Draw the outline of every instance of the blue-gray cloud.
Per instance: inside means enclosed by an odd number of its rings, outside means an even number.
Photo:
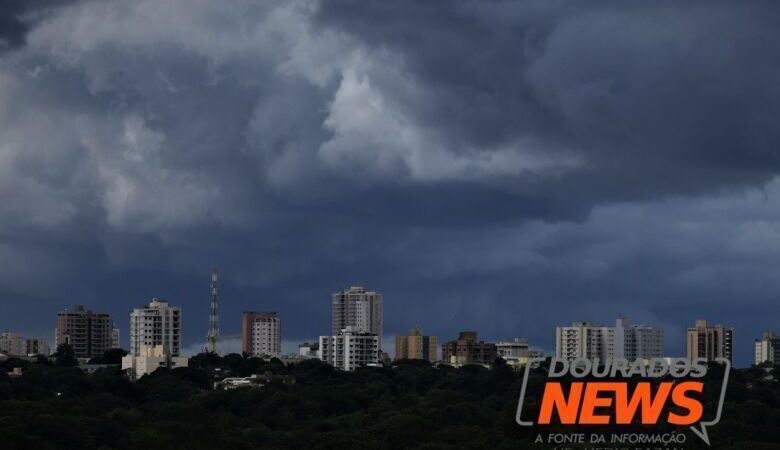
[[[329,292],[358,281],[386,293],[386,331],[401,332],[417,324],[445,339],[461,328],[475,328],[493,340],[522,336],[550,349],[554,325],[577,319],[610,322],[618,313],[667,327],[669,354],[683,351],[679,330],[698,316],[736,324],[743,364],[754,336],[771,324],[780,290],[770,276],[780,260],[777,175],[780,109],[778,6],[772,2],[747,3],[662,1],[649,4],[566,3],[551,1],[476,2],[362,1],[231,2],[146,0],[137,2],[109,1],[7,3],[0,10],[0,237],[2,327],[50,334],[56,309],[75,303],[111,311],[124,326],[129,309],[156,295],[184,305],[186,341],[195,346],[206,332],[209,270],[215,261],[223,272],[223,330],[235,333],[242,309],[278,309],[284,322],[285,339],[307,339],[329,330]]]

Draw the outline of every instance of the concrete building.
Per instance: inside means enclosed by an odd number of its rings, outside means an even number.
[[[689,361],[698,358],[702,358],[707,361],[713,361],[717,358],[725,358],[732,362],[733,348],[733,328],[721,325],[709,326],[706,320],[697,320],[694,326],[687,329],[686,338],[687,357]]]
[[[115,349],[121,348],[121,340],[120,329],[114,325],[112,329],[112,348],[117,348]]]
[[[319,343],[312,343],[304,342],[298,346],[298,352],[297,357],[301,359],[309,359],[318,358]]]
[[[145,375],[153,373],[157,369],[162,367],[171,369],[181,367],[188,367],[188,358],[184,357],[175,356],[170,353],[165,345],[159,344],[150,346],[141,344],[136,355],[128,354],[122,358],[122,370],[127,371],[131,378],[135,380]]]
[[[10,355],[19,356],[26,355],[25,340],[23,336],[19,334],[9,332],[0,333],[0,352]]]
[[[350,327],[363,332],[378,335],[380,350],[382,343],[382,323],[383,319],[382,310],[382,297],[380,293],[368,291],[363,286],[353,286],[348,289],[332,294],[332,335],[338,335],[342,329]]]
[[[544,356],[542,351],[534,349],[531,349],[526,339],[520,338],[515,338],[514,340],[501,342],[496,343],[497,355],[506,361],[509,366],[523,366],[528,363],[529,359],[534,358],[541,358]]]
[[[577,358],[583,358],[602,361],[621,358],[631,362],[644,359],[659,358],[663,356],[664,346],[663,329],[642,325],[630,325],[626,318],[618,318],[614,327],[596,326],[588,322],[575,322],[570,326],[556,328],[556,358],[570,360]]]
[[[359,367],[378,365],[379,361],[379,338],[376,334],[364,332],[356,327],[349,326],[332,336],[320,336],[319,341],[318,358],[340,370],[351,371]]]
[[[33,338],[25,339],[26,355],[41,355],[48,356],[50,353],[50,349],[49,344],[47,339]]]
[[[130,314],[130,355],[140,357],[142,346],[150,347],[163,346],[166,353],[173,357],[179,357],[181,349],[181,307],[171,306],[164,300],[153,298],[145,308],[134,308]]]
[[[632,362],[638,360],[646,360],[663,357],[664,351],[664,332],[662,328],[648,326],[646,325],[632,325],[626,318],[617,318],[614,330],[614,353],[613,358],[622,358]]]
[[[477,340],[477,331],[461,331],[457,340],[449,341],[442,345],[442,362],[458,366],[469,364],[477,364],[490,365],[494,363],[497,356],[497,349],[495,344]]]
[[[22,335],[10,332],[4,332],[0,334],[0,352],[4,353],[8,355],[17,356],[21,357],[31,355],[49,355],[49,350],[48,341],[44,339],[32,338],[26,338]]]
[[[277,358],[281,356],[281,324],[280,320],[275,312],[244,312],[242,316],[242,351],[252,356],[263,357],[275,357]]]
[[[754,361],[755,365],[760,365],[766,363],[775,364],[780,364],[780,336],[772,332],[767,332],[763,334],[762,339],[755,341],[755,357]]]
[[[77,358],[91,358],[101,356],[112,347],[112,320],[110,314],[95,312],[85,309],[82,305],[78,305],[72,310],[66,309],[58,313],[55,334],[55,347],[64,344],[70,345]]]
[[[437,336],[424,336],[419,328],[412,329],[409,336],[396,336],[395,341],[395,359],[421,359],[434,363],[438,360],[437,356],[438,352]]]

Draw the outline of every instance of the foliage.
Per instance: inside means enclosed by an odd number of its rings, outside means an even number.
[[[421,450],[546,448],[532,443],[539,431],[517,426],[513,420],[522,376],[502,364],[489,370],[476,365],[462,368],[436,367],[417,361],[400,361],[390,368],[369,368],[350,373],[338,372],[316,359],[289,365],[238,355],[221,356],[204,354],[192,358],[191,367],[158,371],[132,384],[119,369],[105,369],[90,375],[66,364],[31,363],[11,359],[0,363],[0,433],[3,450],[30,449],[234,449],[416,449]],[[780,387],[765,368],[734,371],[721,424],[709,429],[714,448],[748,448],[777,449],[780,441]],[[269,384],[263,388],[213,392],[209,376],[243,376],[267,371],[295,376],[295,385]],[[706,448],[691,433],[684,448]],[[4,374],[14,367],[23,367],[24,376],[12,379]],[[532,385],[543,379],[538,372],[531,376]],[[61,358],[67,358],[67,348],[58,349]]]

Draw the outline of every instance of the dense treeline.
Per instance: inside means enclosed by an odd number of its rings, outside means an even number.
[[[132,384],[117,368],[102,369],[89,376],[73,365],[66,355],[55,365],[44,360],[33,363],[11,360],[0,363],[0,448],[5,450],[30,449],[124,449],[132,450],[299,449],[502,449],[549,448],[532,443],[540,431],[517,426],[514,420],[522,375],[501,364],[489,369],[472,365],[459,369],[408,361],[391,368],[371,368],[343,374],[320,362],[312,360],[286,366],[277,360],[267,361],[235,355],[221,357],[203,354],[191,359],[191,367],[158,371]],[[776,381],[767,379],[767,370],[756,368],[734,372],[722,423],[709,430],[714,448],[743,449],[780,449],[780,390]],[[211,374],[224,373],[239,376],[267,371],[295,376],[296,385],[272,384],[260,389],[211,390]],[[706,448],[691,433],[684,448]],[[23,367],[24,376],[12,379],[5,374],[13,367]],[[530,395],[534,396],[542,375],[534,373]],[[115,360],[117,355],[107,355],[107,360]]]

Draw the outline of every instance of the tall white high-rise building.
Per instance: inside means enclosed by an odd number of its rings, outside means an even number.
[[[255,312],[244,312],[242,316],[242,351],[252,356],[265,357],[280,357],[281,353],[281,322],[276,312],[259,313]]]
[[[663,329],[642,325],[630,325],[626,319],[619,318],[614,327],[596,326],[588,322],[574,322],[570,327],[556,327],[556,357],[560,359],[572,360],[576,358],[597,359],[601,361],[609,359],[623,358],[629,361],[662,357],[664,346]]]
[[[337,334],[332,336],[320,336],[318,354],[319,359],[341,370],[351,371],[364,366],[378,364],[379,360],[379,339],[376,334],[364,332],[352,326],[348,326]]]
[[[353,286],[332,295],[332,335],[336,335],[348,327],[358,331],[374,334],[378,337],[379,346],[381,350],[382,328],[382,295],[376,292],[368,291],[363,286]]]
[[[181,308],[177,306],[171,306],[164,300],[153,298],[147,307],[133,309],[130,315],[130,356],[140,356],[142,346],[152,347],[163,346],[165,353],[173,357],[179,356],[181,349]]]

